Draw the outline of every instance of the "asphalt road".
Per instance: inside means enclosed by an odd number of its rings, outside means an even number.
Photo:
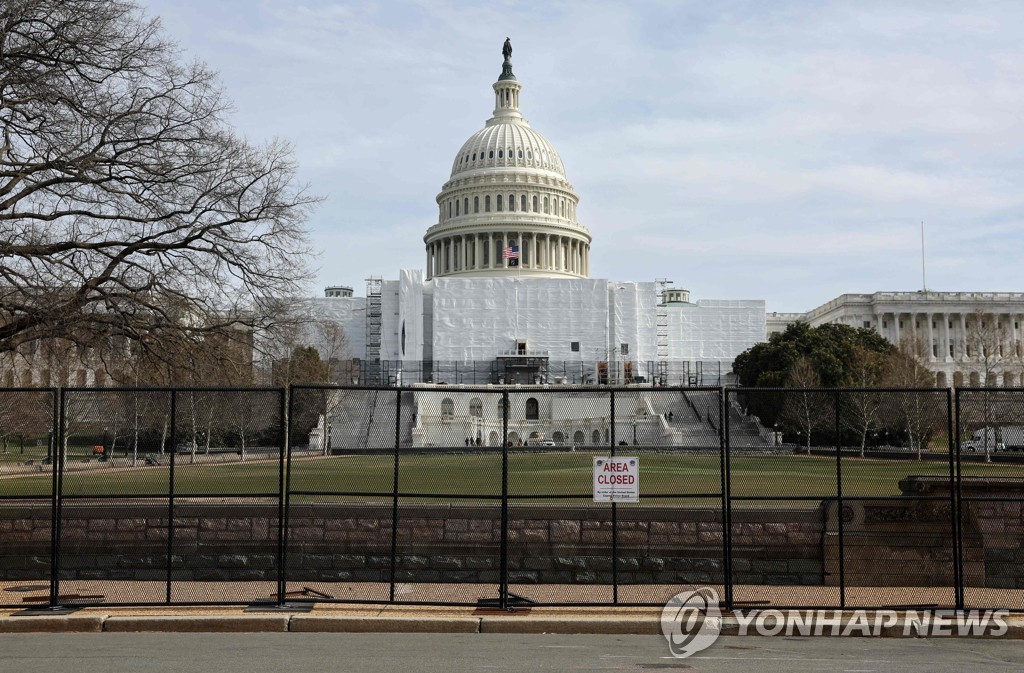
[[[154,633],[146,634],[60,634],[0,635],[0,673],[70,672],[79,673],[261,672],[458,673],[477,671],[695,671],[748,673],[817,672],[862,673],[897,671],[901,673],[1003,672],[1024,670],[1024,643],[1017,641],[954,639],[778,638],[724,637],[708,650],[684,661],[670,658],[663,638],[642,636],[574,636],[470,634],[186,634]]]

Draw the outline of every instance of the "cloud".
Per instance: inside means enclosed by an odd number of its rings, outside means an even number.
[[[1024,6],[1011,3],[857,2],[622,2],[486,3],[429,0],[374,2],[152,0],[149,4],[184,49],[220,70],[238,110],[234,122],[249,138],[284,137],[295,144],[303,178],[328,199],[310,223],[323,257],[312,288],[337,283],[357,285],[368,275],[395,277],[399,266],[423,267],[422,234],[436,219],[435,196],[448,176],[454,153],[491,113],[490,85],[500,70],[500,43],[511,35],[525,117],[558,148],[581,199],[580,216],[593,235],[592,275],[633,281],[668,275],[701,298],[766,298],[770,310],[807,310],[844,292],[919,289],[919,221],[926,220],[933,289],[1020,290],[1016,251],[1024,248],[1021,151],[1024,133],[1018,102],[1024,98]]]

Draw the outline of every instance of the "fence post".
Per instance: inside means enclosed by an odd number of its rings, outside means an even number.
[[[170,605],[172,597],[172,586],[174,535],[175,479],[176,455],[177,451],[176,430],[176,412],[177,390],[172,388],[170,392],[170,430],[169,434],[170,446],[170,457],[168,489],[168,520],[167,560],[166,573],[167,571],[165,602]]]
[[[727,609],[732,609],[733,603],[732,544],[731,509],[731,480],[729,418],[728,411],[728,397],[729,391],[724,387],[718,387],[718,393],[719,411],[720,417],[718,425],[721,453],[722,485],[722,498],[723,502],[722,519],[724,579],[724,603]]]
[[[59,461],[58,457],[60,442],[60,434],[64,407],[60,388],[54,388],[52,392],[52,407],[53,415],[49,449],[52,472],[51,497],[51,518],[50,591],[48,607],[52,609],[59,608],[59,562],[60,544],[58,532],[59,524]]]
[[[836,458],[836,477],[837,527],[839,539],[838,563],[839,569],[840,608],[845,607],[846,603],[845,590],[845,568],[844,564],[845,552],[842,480],[842,449],[840,415],[840,392],[836,388],[833,392],[834,398],[834,422]]]
[[[503,389],[502,394],[503,407],[502,422],[503,431],[501,440],[502,450],[501,527],[499,597],[499,608],[503,610],[508,609],[508,458],[508,432],[509,410],[509,398],[507,389]]]
[[[612,570],[613,592],[613,603],[618,604],[618,560],[617,537],[617,503],[613,500],[611,504],[612,530]],[[610,414],[612,426],[610,452],[612,457],[616,457],[615,410],[615,389],[610,389]]]
[[[389,594],[389,600],[392,604],[395,600],[397,563],[397,538],[398,516],[400,443],[401,437],[401,401],[402,391],[400,387],[396,392],[395,443],[394,453],[392,519],[390,557],[391,555],[391,572]]]
[[[279,412],[280,416],[279,437],[279,481],[278,504],[278,550],[277,607],[284,608],[287,590],[287,565],[288,555],[287,550],[288,520],[290,505],[291,461],[292,449],[290,425],[294,408],[294,383],[285,388],[279,388]],[[325,417],[324,422],[324,434],[328,431]],[[323,436],[323,444],[327,445],[328,437]]]
[[[946,391],[947,405],[947,430],[950,455],[950,496],[953,521],[953,541],[955,596],[955,606],[957,610],[965,610],[965,581],[963,561],[962,523],[961,460],[960,389],[956,389],[956,403],[954,408],[951,391],[948,387]],[[954,409],[956,414],[955,427],[955,435],[953,417]]]

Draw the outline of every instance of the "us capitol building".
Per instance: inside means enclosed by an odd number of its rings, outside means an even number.
[[[626,282],[591,277],[590,256],[593,235],[577,217],[578,198],[555,145],[530,125],[521,112],[522,85],[512,70],[511,45],[506,42],[501,74],[492,86],[492,117],[457,150],[449,176],[437,197],[437,220],[424,233],[425,270],[400,270],[396,280],[369,279],[366,297],[354,297],[351,287],[327,287],[326,297],[311,301],[313,314],[341,324],[347,335],[352,356],[361,360],[361,383],[411,384],[424,382],[456,384],[650,383],[719,385],[737,354],[765,338],[764,300],[691,300],[688,291],[672,287],[668,281]]]

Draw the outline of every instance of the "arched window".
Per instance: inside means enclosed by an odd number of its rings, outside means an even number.
[[[475,151],[472,155],[472,160],[475,161],[477,156]]]
[[[583,431],[576,431],[573,436],[573,443],[577,445],[582,445],[585,441],[585,436]]]
[[[503,416],[505,411],[505,402],[504,397],[498,398],[497,407],[497,413],[499,416]]]
[[[525,407],[525,418],[528,420],[539,420],[539,404],[536,398],[531,397],[526,400]]]
[[[460,212],[459,211],[459,207],[460,205],[457,199],[455,201],[455,215],[459,217]]]
[[[975,371],[969,373],[969,382],[970,386],[975,387],[979,387],[981,384],[981,377],[979,372]]]
[[[555,431],[552,436],[553,441],[560,444],[564,442],[565,436],[561,431]]]
[[[958,371],[953,373],[953,383],[954,387],[958,388],[963,387],[964,383],[963,382],[963,373]]]
[[[465,197],[463,203],[463,213],[465,214],[469,214],[469,202],[468,197]]]
[[[524,193],[521,197],[520,210],[524,212],[528,211],[527,204],[527,197]]]
[[[491,198],[489,195],[485,196],[485,212],[490,212],[491,210]]]
[[[544,213],[546,214],[550,214],[549,205],[549,199],[548,197],[544,197]]]
[[[532,151],[528,150],[527,153],[527,157],[529,160],[533,160]]]
[[[478,398],[472,398],[469,403],[469,415],[473,417],[483,417],[482,405],[482,401]]]
[[[536,213],[537,211],[538,213],[538,198],[535,194],[532,199],[532,212]]]
[[[454,405],[453,400],[449,398],[444,398],[441,404],[441,412],[442,416],[453,416],[454,412]]]
[[[513,212],[515,209],[515,199],[514,194],[509,194],[508,197],[508,207],[510,212]]]
[[[494,157],[494,151],[492,150],[489,151],[489,157],[487,158],[493,159]]]
[[[479,197],[475,195],[474,200],[474,208],[473,212],[475,213],[479,213]]]
[[[448,217],[450,218],[452,215],[452,204],[450,200],[448,202]]]
[[[503,210],[503,198],[501,195],[497,195],[495,201],[496,199],[496,208],[497,212],[502,212]]]
[[[943,388],[947,388],[947,378],[945,372],[936,372],[936,387]]]
[[[591,442],[594,446],[600,444],[601,440],[600,431],[596,429],[592,432]]]
[[[503,150],[499,150],[498,153],[498,158],[501,159],[503,158]]]
[[[561,202],[561,216],[564,218],[566,214],[565,206],[565,202],[563,199]]]
[[[522,149],[519,149],[517,155],[519,159],[522,159],[523,157],[523,153]]]

